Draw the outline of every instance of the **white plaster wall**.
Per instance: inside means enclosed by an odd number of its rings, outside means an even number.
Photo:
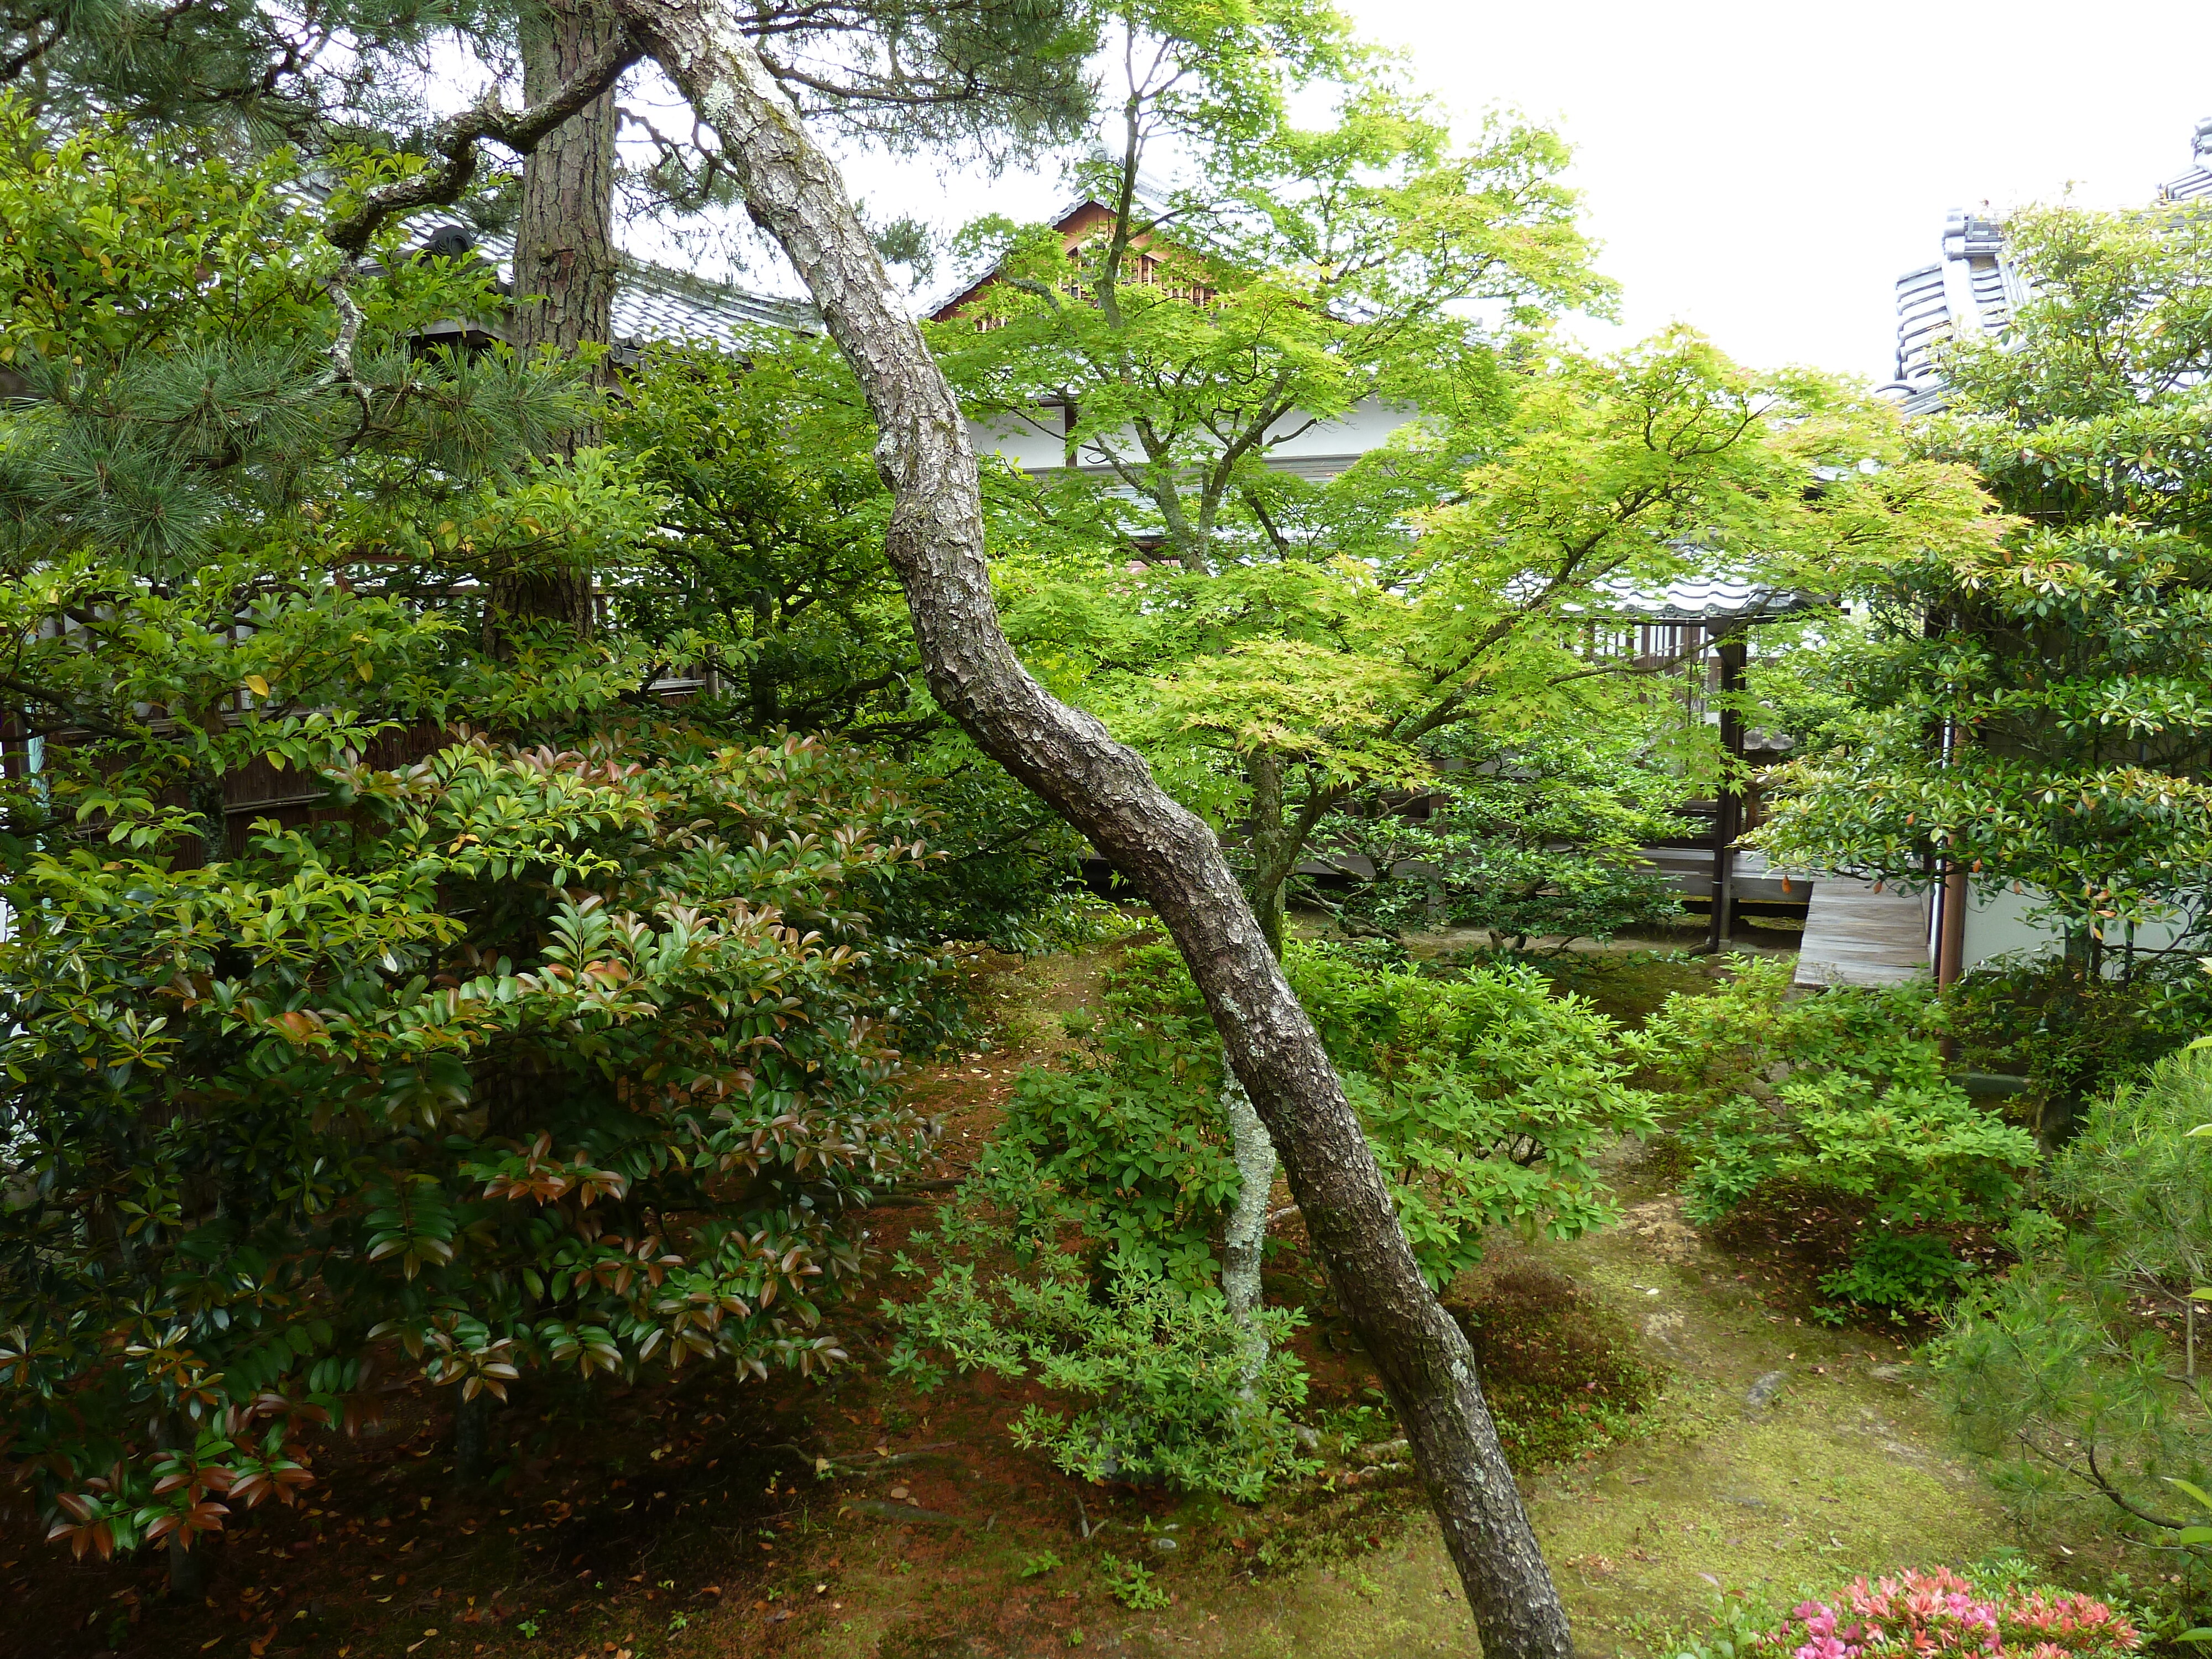
[[[1418,411],[1408,406],[1389,405],[1370,398],[1339,418],[1316,423],[1303,431],[1310,417],[1295,410],[1272,430],[1282,441],[1270,452],[1271,459],[1284,461],[1364,453],[1384,443],[1394,432],[1417,417]],[[1034,419],[1010,416],[969,423],[970,440],[979,454],[997,453],[1026,471],[1060,467],[1065,462],[1062,417],[1058,408],[1040,409]],[[1123,453],[1137,453],[1133,435],[1116,443]],[[1097,465],[1096,456],[1083,456],[1079,462]]]
[[[1370,398],[1354,406],[1341,417],[1316,423],[1308,430],[1299,431],[1311,417],[1297,410],[1271,430],[1271,435],[1293,434],[1269,453],[1278,459],[1364,453],[1382,445],[1395,431],[1417,418],[1419,411],[1411,406],[1387,404]]]
[[[2017,894],[2008,891],[1972,901],[1966,923],[1962,968],[1967,970],[1991,957],[2015,952],[2038,953],[2062,949],[2063,940],[2058,930],[2049,922],[2027,921],[2027,913],[2041,901],[2033,890]],[[2152,922],[2136,928],[2132,944],[2140,951],[2171,950],[2179,939],[2184,919],[2177,916],[2170,921]],[[2116,954],[2127,941],[2117,933],[2107,939],[2108,948]]]
[[[979,455],[998,453],[1024,471],[1059,467],[1065,463],[1060,410],[1055,408],[1039,410],[1036,420],[1001,417],[990,422],[969,422],[969,441]]]
[[[2026,912],[2039,901],[2035,894],[2003,891],[1985,898],[1977,896],[1970,902],[1964,929],[1961,970],[1969,971],[1989,957],[2015,952],[2037,952],[2059,949],[2063,940],[2049,926],[2026,921]]]

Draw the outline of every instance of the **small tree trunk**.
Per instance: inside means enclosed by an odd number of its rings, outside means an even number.
[[[519,351],[575,357],[586,347],[609,345],[617,260],[612,227],[617,111],[611,88],[543,140],[525,161],[514,258],[515,310],[508,336]],[[521,37],[526,101],[541,103],[569,82],[620,33],[623,23],[611,9],[593,0],[551,0],[540,15],[525,23]],[[503,655],[505,619],[554,622],[587,637],[596,629],[592,572],[581,565],[549,564],[502,574],[491,582],[485,625],[488,641]],[[592,421],[563,434],[553,452],[563,459],[600,442],[600,428]],[[592,371],[595,384],[610,383],[604,358]]]
[[[227,860],[229,855],[227,787],[223,773],[211,766],[194,766],[188,787],[191,809],[200,819],[202,865],[211,867]]]
[[[179,1534],[171,1534],[164,1549],[169,1595],[180,1601],[199,1601],[206,1595],[212,1571],[210,1558],[213,1547],[210,1534],[202,1534],[192,1547]],[[164,1412],[156,1419],[155,1439],[163,1450],[181,1451],[191,1449],[196,1438],[191,1427],[179,1414]]]
[[[492,1400],[490,1395],[481,1393],[475,1398],[461,1401],[456,1407],[453,1423],[454,1476],[457,1486],[471,1486],[481,1483],[489,1471],[489,1432]]]
[[[230,854],[228,820],[228,793],[226,775],[211,754],[191,766],[185,786],[190,808],[199,819],[202,864],[209,868],[227,861]],[[190,717],[209,740],[210,750],[218,745],[227,728],[226,714],[218,702],[210,702]]]
[[[1261,1297],[1261,1269],[1270,1193],[1277,1164],[1274,1148],[1245,1088],[1231,1069],[1224,1081],[1223,1100],[1231,1130],[1233,1155],[1240,1179],[1239,1193],[1225,1231],[1222,1284],[1228,1310],[1242,1333],[1243,1351],[1240,1368],[1246,1392],[1252,1390],[1267,1358],[1267,1342],[1257,1316]]]
[[[1389,1188],[1342,1089],[1210,830],[1157,785],[1142,758],[1115,741],[1100,722],[1051,698],[1019,665],[999,624],[989,583],[975,460],[960,407],[885,275],[840,179],[750,46],[726,0],[617,0],[699,116],[715,131],[754,217],[788,254],[864,389],[879,430],[877,460],[895,499],[885,550],[904,585],[931,692],[981,747],[1085,836],[1147,896],[1174,938],[1212,1012],[1233,1069],[1269,1131],[1337,1296],[1369,1349],[1408,1438],[1474,1612],[1487,1659],[1569,1659],[1569,1626],[1499,1447],[1466,1337],[1429,1290],[1395,1219]]]
[[[165,1553],[169,1595],[181,1602],[198,1602],[206,1596],[211,1575],[210,1545],[208,1536],[202,1536],[196,1547],[188,1549],[181,1540],[173,1535],[167,1544]]]
[[[757,733],[770,732],[780,725],[780,683],[776,671],[758,654],[751,659],[747,671],[751,728]],[[753,620],[752,642],[757,652],[763,652],[773,635],[775,618],[771,597],[764,591],[754,593],[750,606]]]

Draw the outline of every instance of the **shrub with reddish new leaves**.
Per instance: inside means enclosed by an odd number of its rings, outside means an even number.
[[[1944,1567],[1876,1578],[1858,1577],[1827,1599],[1804,1601],[1752,1650],[1765,1659],[1871,1659],[1874,1656],[2012,1655],[2028,1659],[2063,1659],[2063,1656],[2104,1656],[2135,1652],[2141,1645],[2142,1636],[2127,1619],[2092,1597],[2042,1586],[1977,1583]]]
[[[841,1360],[826,1308],[860,1263],[862,1212],[923,1156],[932,1129],[902,1101],[893,1021],[913,969],[872,925],[875,894],[927,854],[867,760],[797,739],[748,750],[667,723],[643,730],[612,724],[573,750],[462,742],[400,770],[332,764],[333,817],[306,831],[262,823],[242,856],[201,869],[64,848],[30,856],[5,886],[15,927],[0,944],[0,1462],[37,1492],[54,1540],[99,1554],[219,1531],[234,1509],[294,1498],[312,1479],[314,1431],[359,1416],[372,1366],[409,1364],[462,1401],[506,1394],[532,1370],[598,1378],[695,1364],[756,1377]]]
[[[0,400],[0,638],[7,641],[0,839],[0,1479],[27,1487],[49,1534],[83,1553],[194,1542],[258,1501],[297,1502],[324,1437],[375,1400],[371,1368],[409,1370],[452,1391],[475,1450],[481,1401],[553,1370],[593,1381],[683,1364],[750,1378],[839,1358],[827,1310],[859,1263],[866,1209],[921,1154],[930,1132],[901,1098],[898,1047],[930,989],[934,951],[885,935],[928,855],[883,763],[798,738],[733,741],[712,708],[661,700],[670,633],[583,639],[509,615],[486,650],[477,605],[512,577],[599,570],[619,586],[665,517],[635,462],[594,449],[555,462],[545,441],[587,414],[577,374],[550,362],[474,362],[412,348],[428,323],[481,311],[490,288],[463,262],[399,258],[416,232],[389,224],[342,320],[289,157],[247,163],[186,133],[120,143],[103,124],[61,133],[0,99],[0,353],[32,391]],[[358,347],[346,376],[323,372],[333,337]]]

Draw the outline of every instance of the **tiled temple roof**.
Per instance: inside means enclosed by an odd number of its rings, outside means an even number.
[[[1931,348],[1941,339],[1962,334],[1993,337],[2001,332],[2027,294],[2017,268],[2005,253],[2003,225],[1993,218],[1953,210],[1942,234],[1941,261],[1905,273],[1896,282],[1897,340],[1893,380],[1884,388],[1909,416],[1933,412],[1945,406],[1945,388],[1932,361]],[[2159,199],[2166,202],[2212,198],[2212,116],[2197,122],[2192,137],[2192,167],[2160,187]]]
[[[2193,165],[2185,172],[2167,181],[2160,189],[2160,198],[2168,202],[2212,198],[2212,116],[2197,122],[2192,141]]]
[[[746,335],[763,327],[817,334],[823,329],[817,311],[807,301],[761,294],[623,253],[612,304],[611,334],[618,352],[636,350],[650,343],[691,341],[726,350],[738,350]],[[419,247],[441,230],[459,229],[467,234],[477,256],[495,266],[503,288],[512,290],[514,240],[512,232],[482,233],[451,210],[434,210],[407,216],[406,228],[409,245]],[[475,330],[457,321],[444,331],[457,335]]]
[[[1681,577],[1661,588],[1642,588],[1623,581],[1601,585],[1609,599],[1602,607],[1607,614],[1643,623],[1713,623],[1773,620],[1814,606],[1822,602],[1809,593],[1752,581],[1740,576],[1701,574]]]

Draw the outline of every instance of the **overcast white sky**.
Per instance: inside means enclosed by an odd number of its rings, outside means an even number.
[[[1747,363],[1802,362],[1886,380],[1890,376],[1895,276],[1935,259],[1947,209],[2057,198],[2071,183],[2075,199],[2104,206],[2138,202],[2186,166],[2194,121],[2212,112],[2212,0],[1852,0],[1818,6],[1795,0],[1561,0],[1510,7],[1416,0],[1342,0],[1370,39],[1411,50],[1415,77],[1462,118],[1502,104],[1558,125],[1577,149],[1573,178],[1587,195],[1589,228],[1605,245],[1601,265],[1626,286],[1625,336],[1639,337],[1678,319],[1704,330]],[[937,179],[931,170],[855,163],[850,177],[880,217],[911,212],[949,228],[980,210],[1042,215],[1062,196],[1057,177]]]

